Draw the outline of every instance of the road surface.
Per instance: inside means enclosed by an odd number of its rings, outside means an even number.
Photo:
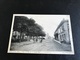
[[[46,39],[45,41],[44,39],[42,43],[38,42],[32,43],[34,42],[27,43],[29,42],[22,42],[17,44],[17,42],[15,45],[15,43],[11,46],[12,50],[23,51],[71,51],[71,46],[66,44],[61,44],[57,42],[53,39]]]

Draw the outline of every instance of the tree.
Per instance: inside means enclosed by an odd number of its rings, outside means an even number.
[[[35,21],[32,19],[30,19],[24,16],[15,16],[15,18],[13,30],[16,31],[20,32],[20,34],[21,32],[20,37],[22,37],[22,33],[24,33],[28,35],[29,35],[29,30],[30,26],[34,25]],[[20,38],[20,42],[21,40],[23,38]]]
[[[32,37],[36,36],[36,41],[37,39],[37,37],[40,36],[45,36],[45,32],[43,32],[43,28],[39,25],[36,23],[35,24],[35,20],[31,18],[30,19],[24,16],[15,16],[15,18],[13,30],[16,31],[20,32],[20,40],[19,40],[20,42],[23,38],[24,37],[23,34],[24,33],[29,37],[30,37],[34,36]]]

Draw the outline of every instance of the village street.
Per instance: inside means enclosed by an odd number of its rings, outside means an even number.
[[[25,42],[17,43],[13,43],[13,44],[12,48],[11,46],[12,50],[21,51],[70,51],[71,49],[70,45],[64,44],[59,43],[53,39],[49,39],[51,38],[43,40],[43,42],[42,43],[38,42],[33,43],[33,41],[31,42]]]

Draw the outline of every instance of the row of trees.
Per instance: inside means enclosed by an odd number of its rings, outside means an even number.
[[[18,40],[21,41],[24,39],[22,38],[21,37],[25,37],[23,35],[24,32],[26,36],[31,37],[36,37],[36,41],[39,36],[40,36],[44,37],[42,36],[45,36],[45,32],[44,32],[42,27],[36,23],[35,24],[35,20],[31,18],[30,19],[24,16],[15,16],[14,24],[13,31],[17,31],[20,32],[20,39]]]

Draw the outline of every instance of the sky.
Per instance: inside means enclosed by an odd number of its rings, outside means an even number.
[[[70,20],[70,16],[68,15],[25,15],[29,18],[31,18],[35,20],[37,24],[38,24],[43,27],[43,30],[47,33],[45,34],[49,34],[52,38],[54,35],[54,33],[56,29],[60,23],[63,19],[68,20]]]

